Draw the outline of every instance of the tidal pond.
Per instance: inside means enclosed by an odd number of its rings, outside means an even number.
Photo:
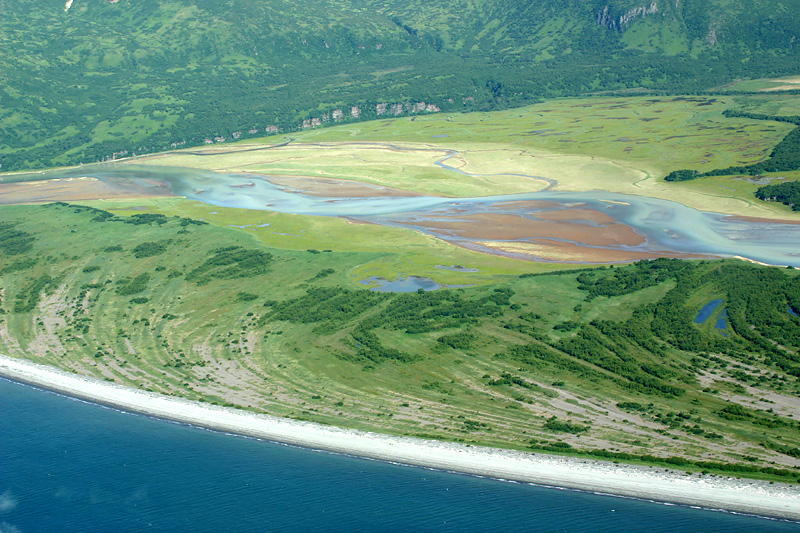
[[[428,291],[432,291],[440,288],[441,286],[431,279],[413,276],[407,277],[398,277],[396,280],[392,281],[379,277],[371,277],[358,282],[365,285],[370,285],[377,284],[369,289],[376,292],[415,292],[419,290]]]

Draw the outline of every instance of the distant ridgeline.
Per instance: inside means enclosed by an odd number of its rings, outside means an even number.
[[[0,97],[0,171],[94,162],[99,160],[366,119],[442,111],[490,110],[527,104],[546,98],[635,89],[649,92],[674,93],[701,91],[736,78],[775,77],[795,72],[800,60],[800,19],[779,0],[585,0],[455,0],[432,7],[422,0],[307,0],[299,4],[277,0],[166,0],[155,2],[76,0],[65,13],[63,4],[18,0],[0,6],[0,70],[4,79]]]
[[[759,120],[768,120],[792,123],[799,126],[786,135],[782,141],[776,145],[770,155],[766,160],[749,165],[727,167],[722,169],[717,169],[702,173],[696,170],[683,169],[672,172],[665,177],[665,181],[687,181],[703,177],[739,174],[758,175],[767,172],[791,171],[800,169],[800,116],[773,116],[762,114],[750,113],[734,110],[727,110],[722,114],[727,117],[741,117]]]

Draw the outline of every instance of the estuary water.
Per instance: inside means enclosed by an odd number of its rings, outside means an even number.
[[[304,449],[219,433],[123,412],[51,393],[0,378],[0,533],[55,531],[436,531],[495,531],[680,532],[684,531],[771,532],[798,531],[797,523],[507,482],[405,466]]]
[[[741,256],[764,263],[800,267],[800,224],[765,222],[700,211],[666,200],[600,191],[566,192],[547,190],[533,193],[469,198],[450,198],[430,196],[390,196],[349,198],[313,196],[289,188],[276,186],[263,176],[219,174],[201,169],[127,165],[98,165],[14,177],[18,180],[89,176],[121,189],[134,188],[139,192],[163,183],[175,194],[213,205],[311,215],[347,217],[379,224],[411,228],[458,244],[478,246],[484,240],[530,243],[545,237],[547,241],[603,250],[674,255],[687,254],[723,257]],[[475,235],[475,230],[485,230],[485,220],[504,220],[498,225],[518,225],[511,235],[492,236]],[[606,235],[594,242],[584,236],[607,232],[609,227],[632,229],[636,235],[618,231],[617,235]],[[573,230],[566,233],[538,233],[560,225],[564,227],[571,224]],[[442,221],[449,225],[443,230]]]

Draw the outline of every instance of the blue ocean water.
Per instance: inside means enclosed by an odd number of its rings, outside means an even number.
[[[745,516],[492,480],[307,450],[209,431],[114,410],[0,379],[0,531],[4,533],[57,531],[499,531],[676,532],[680,531],[771,532],[798,531],[798,524]]]

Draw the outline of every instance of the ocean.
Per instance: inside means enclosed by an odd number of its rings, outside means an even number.
[[[206,430],[96,405],[0,378],[0,533],[54,532],[197,531],[507,531],[676,532],[681,531],[770,532],[799,531],[798,524],[749,516],[487,479],[304,449]]]

